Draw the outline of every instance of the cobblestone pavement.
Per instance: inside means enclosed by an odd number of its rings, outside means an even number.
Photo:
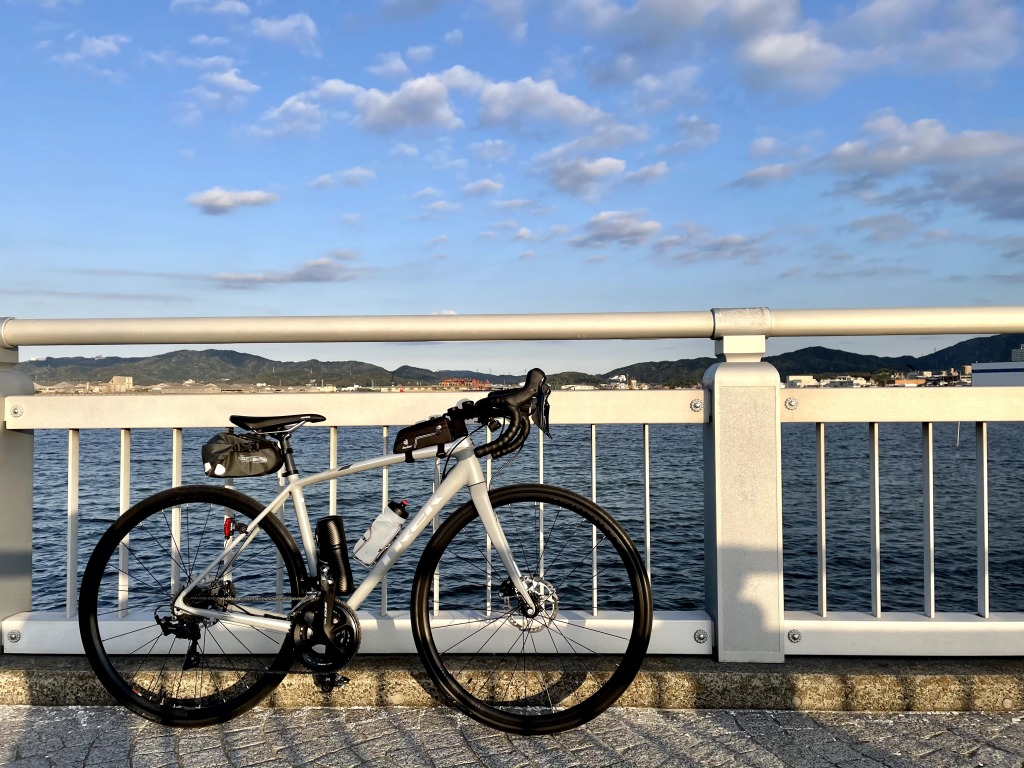
[[[222,726],[196,730],[177,730],[149,723],[113,707],[39,707],[1,706],[0,711],[0,762],[16,768],[58,768],[85,766],[212,768],[219,765],[243,768],[386,766],[441,768],[478,765],[517,768],[524,766],[751,766],[757,768],[838,766],[845,768],[924,766],[1024,766],[1024,715],[972,713],[808,713],[757,711],[680,711],[616,708],[584,727],[557,736],[514,737],[485,728],[449,710],[438,708],[356,708],[258,709]]]

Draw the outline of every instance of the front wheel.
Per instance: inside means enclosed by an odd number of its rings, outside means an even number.
[[[411,617],[415,642],[427,672],[442,694],[468,715],[491,727],[517,734],[552,734],[583,724],[607,709],[625,690],[637,674],[649,644],[652,619],[650,585],[642,562],[631,540],[614,519],[594,503],[570,491],[547,485],[520,485],[490,491],[490,499],[535,607],[531,608],[518,597],[471,501],[461,507],[434,533],[419,562],[413,583]]]
[[[262,508],[257,502],[240,493],[220,487],[194,486],[170,489],[147,498],[124,513],[100,539],[83,576],[79,604],[79,622],[84,651],[101,683],[118,702],[141,716],[168,725],[199,726],[222,722],[252,707],[276,685],[289,670],[295,653],[290,633],[270,631],[237,621],[248,616],[267,616],[284,619],[300,595],[303,569],[297,547],[282,523],[270,514],[227,570],[221,567],[205,576],[201,575],[225,548],[228,536],[237,537]],[[187,604],[217,612],[218,619],[202,618],[173,607],[177,595],[192,585]]]

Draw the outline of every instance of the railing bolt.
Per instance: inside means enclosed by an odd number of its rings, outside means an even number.
[[[709,635],[707,631],[703,629],[699,629],[694,632],[694,641],[699,644],[703,644],[707,642],[709,638]]]
[[[798,400],[794,397],[788,397],[784,402],[785,407],[789,410],[795,410],[798,408],[799,404]]]
[[[699,399],[695,399],[690,402],[690,409],[694,412],[698,413],[702,411],[704,406],[703,400]]]
[[[13,405],[10,410],[11,416],[15,418],[22,416],[24,413],[24,408],[20,405]]]
[[[790,642],[795,643],[799,643],[802,639],[802,633],[798,629],[793,629],[788,632],[788,638]]]
[[[12,643],[16,643],[20,641],[22,635],[19,630],[10,630],[7,635],[8,641]]]

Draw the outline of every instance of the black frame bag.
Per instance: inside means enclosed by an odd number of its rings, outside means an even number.
[[[277,472],[283,464],[283,458],[276,444],[253,433],[236,434],[230,429],[216,435],[202,446],[202,456],[205,474],[210,477],[227,478],[256,477]]]

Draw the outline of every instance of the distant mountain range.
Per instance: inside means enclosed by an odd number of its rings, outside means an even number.
[[[392,371],[367,363],[355,361],[330,362],[313,359],[299,362],[284,362],[228,350],[178,351],[147,357],[49,358],[18,363],[17,368],[39,384],[56,384],[62,382],[107,382],[114,376],[132,376],[136,387],[189,380],[226,386],[249,385],[261,382],[274,386],[305,385],[312,381],[341,387],[352,386],[433,384],[449,378],[469,378],[500,384],[517,383],[521,374],[495,375],[469,370],[432,370],[404,366]],[[1024,345],[1024,334],[1004,334],[967,340],[925,356],[878,357],[815,346],[763,358],[777,368],[781,375],[859,375],[958,368],[970,363],[1008,361],[1012,351]],[[553,386],[605,383],[612,376],[622,375],[656,386],[691,386],[699,382],[705,370],[717,360],[711,357],[638,363],[597,375],[568,371],[548,375]]]

